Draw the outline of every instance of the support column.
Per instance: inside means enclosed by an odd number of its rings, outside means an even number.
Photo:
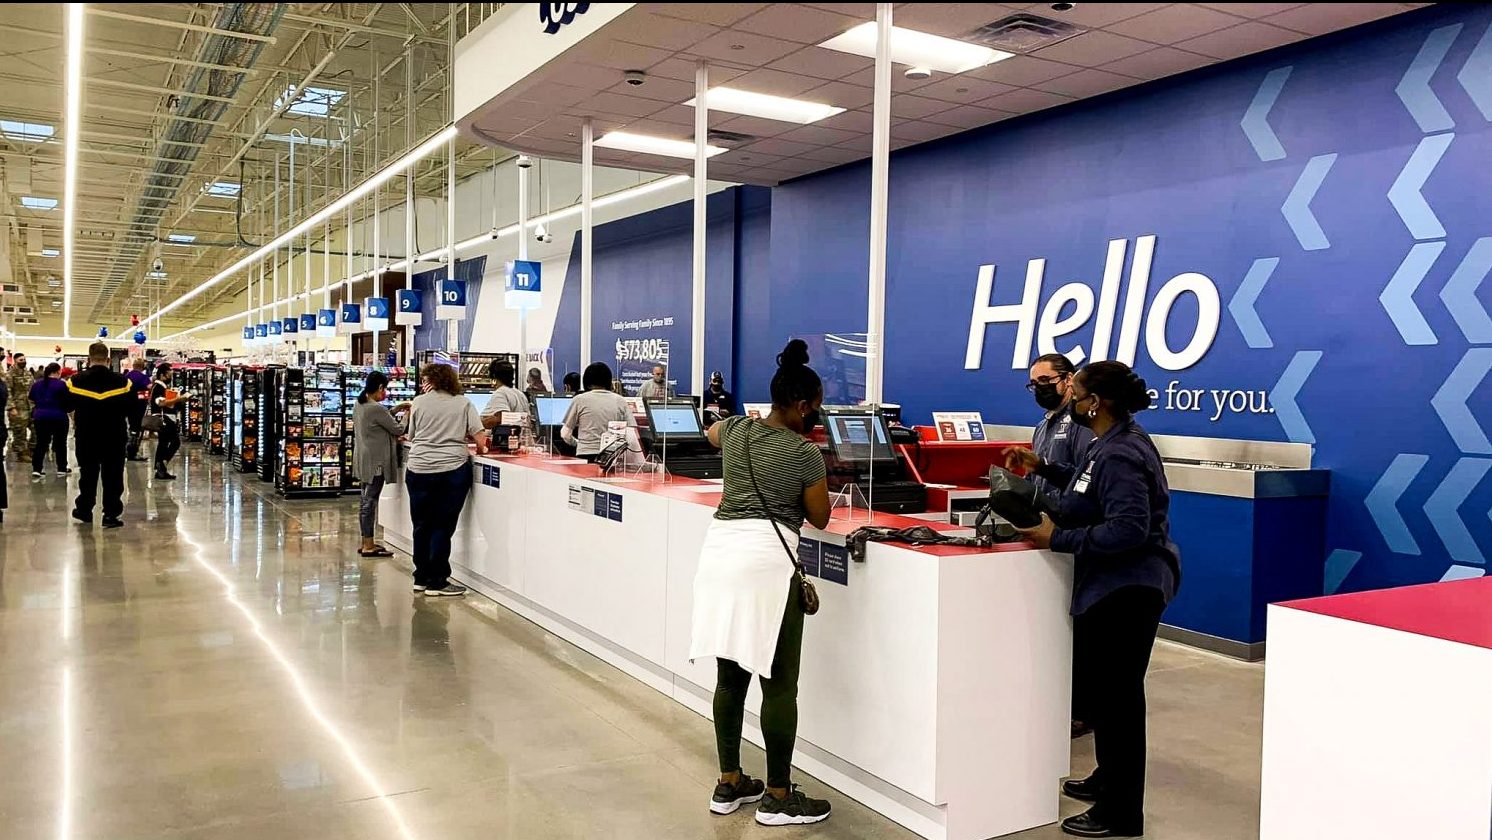
[[[580,364],[582,369],[592,362],[592,337],[593,223],[593,208],[594,190],[593,177],[594,155],[593,149],[594,133],[592,118],[585,117],[582,126],[582,182],[581,265]]]
[[[529,241],[528,220],[529,166],[519,165],[518,170],[518,198],[517,202],[518,222],[518,261],[528,261]],[[520,306],[518,311],[519,325],[519,368],[522,376],[526,377],[527,363],[527,306]]]
[[[889,162],[891,78],[890,41],[892,26],[892,3],[877,3],[877,42],[874,80],[873,139],[871,181],[866,376],[866,402],[874,405],[883,401],[885,340],[884,334],[888,184]]]
[[[708,113],[708,67],[704,61],[699,61],[696,70],[695,124],[694,131],[693,207],[694,213],[693,232],[691,364],[691,394],[705,394],[705,326],[707,254],[707,181]]]

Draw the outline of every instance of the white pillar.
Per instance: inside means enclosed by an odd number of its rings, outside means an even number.
[[[528,258],[529,241],[528,220],[529,166],[518,166],[518,198],[517,205],[519,230],[518,235],[518,259],[525,262]],[[519,371],[527,371],[527,308],[520,308],[518,313],[519,321]]]
[[[885,288],[890,125],[891,67],[889,52],[892,23],[892,3],[877,3],[877,24],[878,32],[874,81],[873,135],[871,182],[866,377],[866,402],[873,404],[883,402]]]
[[[695,124],[694,130],[695,148],[693,178],[693,228],[692,306],[691,357],[691,393],[703,395],[705,390],[705,323],[707,216],[707,197],[706,193],[708,116],[707,98],[708,84],[708,67],[704,61],[699,61],[696,70]]]
[[[456,144],[453,140],[447,145],[448,155],[446,208],[447,264],[447,278],[456,281],[456,235],[455,231],[456,219],[455,197],[456,185]],[[459,326],[455,320],[447,321],[447,350],[459,352],[465,349],[457,347],[459,336]]]
[[[593,148],[594,135],[591,117],[583,119],[582,134],[582,186],[581,263],[580,364],[582,368],[592,362],[592,340],[591,333],[592,323],[593,199],[593,172],[594,157]]]
[[[416,207],[414,185],[416,166],[411,166],[405,176],[405,216],[405,269],[406,279],[404,289],[413,289],[413,276],[415,272],[415,219]],[[401,329],[408,339],[397,361],[402,365],[409,366],[411,362],[413,328],[405,326]],[[397,320],[398,302],[394,300],[391,307],[391,317]]]

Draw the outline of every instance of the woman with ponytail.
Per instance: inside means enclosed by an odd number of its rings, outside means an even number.
[[[381,371],[375,370],[369,373],[354,410],[354,444],[353,473],[362,484],[359,505],[359,521],[361,540],[359,555],[368,558],[393,557],[392,553],[375,541],[379,501],[385,482],[396,480],[400,450],[398,441],[404,434],[403,426],[382,402],[387,398],[388,376]],[[394,412],[405,413],[408,409],[408,403],[395,406]]]
[[[1066,781],[1062,790],[1070,797],[1095,803],[1090,810],[1063,822],[1063,832],[1080,837],[1136,837],[1143,834],[1146,751],[1144,681],[1161,615],[1180,584],[1179,551],[1168,535],[1169,490],[1157,448],[1132,415],[1152,407],[1146,382],[1120,361],[1103,361],[1088,365],[1072,379],[1069,406],[1073,422],[1092,430],[1094,439],[1078,465],[1047,463],[1029,450],[1012,451],[1006,458],[1009,468],[1022,467],[1065,489],[1058,498],[1056,524],[1044,514],[1039,525],[1023,532],[1034,545],[1075,555],[1074,614],[1074,691],[1094,732],[1098,766],[1088,779]]]
[[[732,814],[744,804],[761,801],[754,819],[766,826],[813,824],[829,818],[830,803],[807,797],[791,783],[790,774],[797,727],[797,687],[806,601],[795,561],[800,528],[805,521],[817,528],[826,527],[830,514],[825,465],[817,447],[805,439],[817,425],[824,387],[809,363],[806,342],[793,339],[777,358],[778,369],[771,382],[772,412],[760,421],[736,415],[715,424],[707,431],[711,444],[723,450],[723,495],[702,547],[695,581],[690,659],[715,658],[718,667],[713,711],[721,773],[709,806],[714,814]],[[766,783],[741,772],[740,745],[747,692],[753,673],[759,678],[763,697],[759,716],[767,754]]]

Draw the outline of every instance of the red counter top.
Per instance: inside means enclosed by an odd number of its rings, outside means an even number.
[[[511,455],[492,455],[476,456],[479,460],[496,465],[510,464],[641,493],[656,495],[713,508],[718,505],[719,493],[694,489],[703,487],[720,488],[720,483],[677,476],[660,479],[655,476],[617,477],[603,476],[595,465],[584,463],[565,463],[568,459],[523,453]],[[932,522],[893,514],[835,509],[824,532],[845,536],[860,527],[868,525],[901,529],[917,526],[926,526],[940,532],[965,530],[946,522]],[[999,544],[986,549],[974,547],[942,545],[918,546],[896,543],[898,547],[932,556],[940,557],[1027,550],[1033,549],[1028,543]]]
[[[1483,648],[1492,649],[1492,576],[1474,579],[1282,602],[1279,606]]]

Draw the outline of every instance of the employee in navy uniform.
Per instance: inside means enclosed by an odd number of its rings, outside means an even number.
[[[74,520],[90,525],[100,483],[103,489],[102,508],[104,528],[122,527],[125,459],[130,440],[129,417],[138,401],[133,382],[111,369],[109,348],[101,341],[89,346],[88,368],[66,380],[65,405],[74,416],[75,450],[80,468],[79,491],[72,513]]]
[[[1069,358],[1059,352],[1038,357],[1030,369],[1030,379],[1025,387],[1033,394],[1038,406],[1047,412],[1033,434],[1032,450],[1046,463],[1078,464],[1093,439],[1093,431],[1074,423],[1071,414],[1067,411],[1075,369]],[[1033,483],[1054,505],[1062,488],[1039,476],[1032,476]]]
[[[1063,821],[1063,832],[1080,837],[1136,837],[1143,834],[1146,737],[1144,681],[1161,615],[1180,584],[1179,551],[1168,535],[1169,490],[1157,448],[1132,415],[1152,406],[1146,383],[1121,362],[1105,361],[1090,364],[1072,378],[1068,409],[1075,423],[1092,430],[1095,440],[1077,465],[1048,462],[1028,450],[1012,450],[1007,456],[1007,467],[1026,467],[1064,489],[1057,510],[1058,527],[1044,513],[1040,525],[1022,531],[1034,545],[1076,555],[1073,602],[1075,697],[1095,699],[1085,706],[1094,732],[1098,767],[1088,779],[1065,781],[1062,791],[1070,797],[1095,803],[1089,811]]]

